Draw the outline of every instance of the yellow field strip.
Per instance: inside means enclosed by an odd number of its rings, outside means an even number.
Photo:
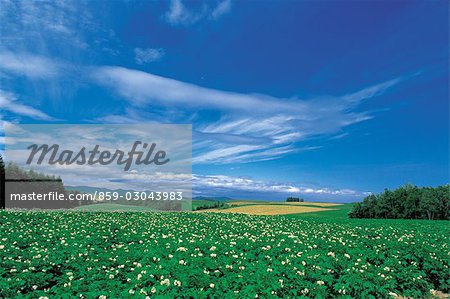
[[[204,210],[201,212],[209,212],[232,213],[239,213],[253,215],[282,215],[302,213],[308,213],[312,212],[327,211],[332,209],[317,207],[313,207],[281,205],[249,205],[247,206],[238,206],[227,209],[214,209]]]
[[[284,204],[304,205],[310,205],[322,207],[326,207],[339,206],[343,204],[333,203],[313,202],[284,202]]]
[[[271,204],[280,205],[297,205],[301,206],[304,205],[311,206],[326,207],[339,206],[343,204],[332,203],[314,202],[273,202],[253,201],[230,201],[226,203],[233,206],[248,205],[267,205]]]

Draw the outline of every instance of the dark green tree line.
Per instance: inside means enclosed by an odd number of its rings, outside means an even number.
[[[4,209],[5,207],[5,166],[2,155],[0,153],[0,209]]]
[[[441,220],[446,220],[450,219],[450,185],[446,185],[435,187],[419,187],[409,184],[392,191],[387,189],[383,192],[377,195],[373,194],[368,196],[361,202],[354,205],[352,211],[348,214],[352,218],[377,218],[400,219],[418,219]]]
[[[286,202],[304,202],[304,199],[303,198],[293,197],[288,197],[286,200]]]
[[[4,192],[6,205],[9,208],[36,208],[45,209],[49,208],[53,209],[58,208],[70,208],[80,205],[78,201],[48,201],[27,200],[21,201],[17,200],[13,200],[15,194],[26,195],[34,193],[43,195],[52,192],[67,195],[62,179],[56,176],[37,172],[33,170],[24,170],[15,164],[10,162],[5,168],[5,181],[7,185]]]

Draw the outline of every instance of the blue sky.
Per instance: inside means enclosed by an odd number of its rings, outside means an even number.
[[[2,1],[0,5],[0,116],[3,123],[180,123],[193,125],[193,156],[194,192],[199,195],[221,195],[233,197],[284,199],[288,194],[318,200],[355,201],[369,192],[377,192],[407,183],[428,186],[449,183],[449,30],[447,1],[206,1],[174,1],[60,1],[56,2]]]

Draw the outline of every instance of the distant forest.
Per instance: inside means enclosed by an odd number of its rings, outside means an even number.
[[[440,220],[450,220],[450,185],[439,186],[435,188],[431,187],[419,187],[408,184],[393,191],[386,189],[381,194],[368,196],[361,202],[354,205],[352,211],[348,214],[352,218],[377,218],[400,219],[417,219]]]
[[[304,202],[304,199],[303,198],[295,197],[288,197],[286,200],[286,202]]]
[[[5,166],[2,155],[0,153],[0,209],[4,209],[5,207]]]
[[[5,165],[0,153],[0,208],[11,208],[42,209],[68,209],[91,204],[101,202],[97,196],[94,201],[90,200],[14,200],[14,194],[26,195],[31,194],[38,194],[47,195],[51,192],[58,194],[64,194],[65,199],[69,199],[69,194],[75,195],[84,193],[77,190],[67,190],[64,185],[63,180],[58,176],[50,175],[30,170],[26,170],[11,162]],[[94,194],[94,190],[100,193],[116,193],[120,196],[114,201],[103,201],[107,203],[124,204],[136,206],[148,206],[156,210],[167,211],[177,211],[181,210],[182,201],[148,200],[127,200],[124,193],[130,193],[134,197],[134,191],[130,190],[112,190],[101,188],[92,188],[88,193]]]
[[[65,190],[63,182],[61,178],[56,176],[41,173],[31,170],[25,170],[10,162],[5,166],[3,160],[0,166],[4,175],[2,179],[8,184],[8,188],[3,189],[6,204],[10,208],[72,208],[85,203],[78,201],[16,201],[11,200],[11,194],[29,194],[33,193],[40,194],[45,194],[51,192],[56,192],[67,196],[69,192]]]

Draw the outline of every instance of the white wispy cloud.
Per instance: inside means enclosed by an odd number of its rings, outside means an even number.
[[[228,13],[231,11],[231,0],[225,0],[221,2],[212,10],[211,14],[211,18],[215,20],[219,19],[219,18]]]
[[[135,57],[135,62],[138,64],[143,64],[158,61],[162,59],[165,54],[165,53],[164,49],[160,48],[150,48],[144,49],[140,48],[136,48],[134,49]]]
[[[191,9],[187,7],[181,0],[170,0],[169,10],[165,13],[164,17],[169,24],[176,25],[190,25],[198,22],[204,19],[217,20],[223,16],[231,11],[231,0],[224,0],[215,3],[217,4],[212,6],[210,2],[203,2],[200,8],[195,9]]]
[[[48,79],[56,76],[60,74],[63,68],[63,64],[52,59],[49,59],[45,57],[24,52],[19,53],[15,53],[8,51],[0,51],[0,69],[4,72],[9,74],[21,76],[25,76],[34,79]]]
[[[17,98],[14,94],[6,92],[0,90],[0,108],[2,109],[22,116],[26,116],[34,119],[51,121],[49,120],[55,120],[54,118],[39,110],[30,106],[25,105],[18,102]]]
[[[236,145],[223,147],[216,149],[210,147],[210,151],[206,151],[199,155],[193,158],[193,163],[214,163],[221,162],[225,157],[227,162],[231,162],[231,159],[235,158],[245,153],[253,152],[255,151],[264,149],[264,147],[260,145],[247,145]]]
[[[297,143],[316,137],[342,134],[344,128],[374,117],[367,111],[359,111],[359,104],[365,100],[381,95],[404,79],[401,77],[367,87],[357,91],[339,96],[319,96],[308,99],[301,99],[294,96],[290,98],[281,98],[260,94],[247,94],[208,88],[140,71],[120,67],[106,66],[94,69],[91,76],[99,84],[112,90],[138,110],[169,109],[181,110],[185,114],[170,120],[174,122],[182,122],[189,113],[205,109],[217,111],[222,117],[218,120],[213,120],[194,122],[195,129],[193,154],[195,163],[222,163],[249,162],[274,159],[296,151],[316,150],[321,147],[313,144],[301,146]],[[138,112],[135,117],[143,119]],[[108,119],[120,117],[111,115]],[[165,115],[173,115],[166,111]]]
[[[374,85],[363,89],[354,93],[348,94],[342,97],[343,100],[350,103],[354,103],[358,104],[360,101],[378,96],[382,94],[388,89],[399,83],[399,82],[405,78],[402,77],[398,77],[400,78],[395,78],[391,80]]]
[[[290,109],[294,109],[299,112],[305,107],[300,103],[294,106],[287,100],[282,101],[271,96],[246,94],[224,91],[208,88],[164,77],[141,71],[129,69],[121,67],[107,66],[95,68],[92,73],[92,78],[99,83],[118,92],[122,96],[135,105],[147,105],[153,102],[158,102],[164,105],[182,105],[188,107],[206,107],[220,109],[231,109],[243,111],[265,112],[269,112],[285,111]]]
[[[7,1],[0,1],[0,18],[2,21],[2,27],[1,44],[5,47],[11,47],[20,51],[33,46],[35,51],[47,51],[49,46],[49,39],[58,42],[58,45],[68,48],[85,48],[89,46],[84,37],[77,28],[81,27],[86,30],[93,28],[93,18],[89,11],[85,7],[85,2],[80,1]]]
[[[334,136],[330,138],[330,140],[334,140],[341,139],[349,135],[349,133],[347,132],[343,133],[342,133]]]
[[[2,76],[2,89],[14,92],[18,100],[8,104],[10,113],[5,113],[6,118],[25,116],[43,120],[53,119],[44,113],[39,113],[38,108],[34,107],[19,106],[19,100],[32,99],[34,104],[38,104],[50,110],[66,105],[79,85],[83,84],[76,70],[80,67],[79,61],[83,59],[86,51],[91,58],[93,49],[89,47],[95,43],[88,38],[93,31],[97,33],[102,30],[97,22],[101,16],[96,16],[95,23],[85,0],[77,1],[66,0],[52,1],[47,0],[35,1],[22,1],[6,0],[0,2],[0,76]]]
[[[166,20],[171,24],[187,24],[196,22],[198,19],[198,17],[189,12],[182,2],[181,0],[172,0],[171,2],[170,0],[170,5],[169,9],[165,15]]]

